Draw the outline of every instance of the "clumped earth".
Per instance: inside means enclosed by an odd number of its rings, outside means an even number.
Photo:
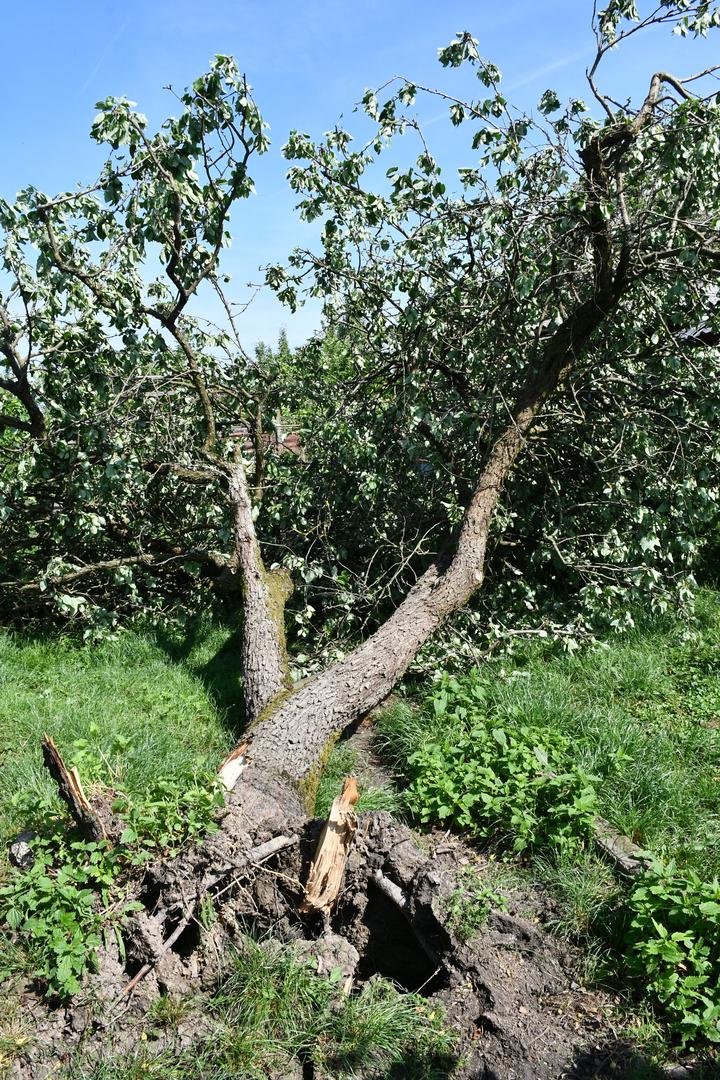
[[[160,997],[195,1000],[174,1031],[152,1030],[153,1052],[177,1051],[212,1036],[212,1026],[204,1003],[218,984],[248,932],[288,942],[322,974],[339,973],[346,991],[380,975],[440,1006],[458,1038],[453,1076],[461,1080],[558,1080],[566,1078],[665,1076],[644,1063],[617,1033],[621,1026],[611,997],[582,988],[576,958],[569,946],[543,928],[553,914],[553,903],[541,888],[520,884],[503,888],[503,904],[490,905],[486,917],[471,935],[459,921],[454,903],[469,867],[495,898],[497,871],[460,838],[440,831],[419,838],[385,811],[362,814],[338,902],[329,918],[299,914],[302,887],[322,824],[321,820],[300,823],[280,814],[268,791],[264,815],[237,795],[232,796],[220,832],[170,864],[147,868],[136,887],[144,909],[130,919],[124,932],[124,958],[114,940],[106,942],[86,991],[69,1005],[53,1007],[42,1002],[31,984],[20,988],[17,1012],[32,1037],[9,1069],[13,1080],[43,1080],[65,1076],[75,1063],[132,1053],[147,1035],[149,1010]],[[187,908],[190,885],[234,859],[240,866],[208,886],[203,907],[207,917],[190,920],[169,949],[161,948]],[[236,857],[285,834],[290,844],[254,867]],[[367,730],[360,731],[355,743],[375,781],[384,779],[369,751]],[[319,1076],[308,1061],[298,1067],[297,1077]],[[128,993],[128,986],[158,954],[159,958]]]

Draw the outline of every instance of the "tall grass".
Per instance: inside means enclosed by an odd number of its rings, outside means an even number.
[[[330,810],[333,800],[342,790],[345,777],[351,774],[356,776],[358,781],[359,799],[355,808],[358,813],[383,810],[398,814],[402,812],[402,797],[389,783],[374,783],[358,751],[346,743],[339,743],[332,750],[319,781],[314,810],[315,814],[320,817],[326,817]]]

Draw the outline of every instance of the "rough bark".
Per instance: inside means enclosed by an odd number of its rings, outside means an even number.
[[[229,473],[229,496],[234,516],[235,568],[241,579],[243,600],[242,662],[246,719],[250,724],[259,718],[264,710],[290,683],[285,647],[284,606],[290,591],[289,578],[281,571],[268,572],[263,564],[253,520],[252,507],[245,470],[239,458]]]

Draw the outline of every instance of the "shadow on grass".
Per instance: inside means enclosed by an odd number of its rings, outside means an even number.
[[[409,1051],[402,1059],[391,1066],[384,1073],[376,1074],[384,1080],[449,1080],[455,1075],[454,1071],[458,1063],[458,1058],[454,1055],[431,1055],[421,1052]]]
[[[153,633],[153,640],[171,662],[182,666],[192,675],[202,682],[215,704],[222,722],[234,737],[239,737],[245,726],[240,659],[242,634],[240,624],[222,626],[215,624],[210,627],[201,618],[188,624],[183,630],[166,631],[158,628]],[[208,652],[217,642],[220,646],[208,657]]]

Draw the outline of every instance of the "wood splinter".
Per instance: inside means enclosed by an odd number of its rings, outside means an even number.
[[[339,893],[346,863],[357,826],[357,819],[353,808],[359,797],[356,778],[348,775],[345,780],[342,792],[333,802],[328,819],[324,827],[311,864],[302,904],[299,909],[304,912],[318,912],[328,916]]]
[[[249,763],[249,757],[247,752],[249,747],[249,741],[244,741],[233,749],[220,765],[218,771],[218,777],[228,791],[232,791],[239,778]]]
[[[84,792],[76,767],[67,768],[59,751],[52,738],[45,734],[42,739],[43,762],[57,785],[59,794],[67,806],[82,836],[87,840],[98,841],[107,839],[107,833],[99,816],[90,804]]]

